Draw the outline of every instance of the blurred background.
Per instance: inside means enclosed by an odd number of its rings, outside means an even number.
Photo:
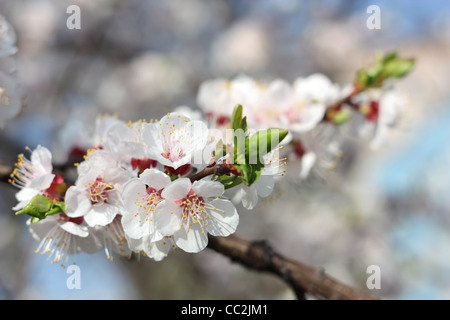
[[[60,131],[70,118],[89,128],[99,113],[117,114],[121,119],[158,118],[180,104],[196,109],[197,88],[203,81],[216,77],[233,77],[242,73],[266,81],[281,77],[289,81],[317,72],[323,73],[342,86],[353,81],[356,70],[372,62],[376,51],[398,50],[402,57],[416,57],[416,69],[395,88],[409,100],[399,125],[392,133],[389,144],[374,152],[355,140],[346,147],[341,164],[323,181],[300,182],[297,171],[278,183],[272,195],[249,212],[239,207],[241,221],[236,234],[250,240],[266,239],[281,253],[319,268],[348,285],[366,289],[367,266],[378,265],[381,271],[381,289],[371,291],[374,296],[391,299],[450,299],[450,139],[450,2],[445,0],[423,1],[381,1],[213,0],[124,1],[112,0],[1,0],[0,12],[14,27],[18,38],[16,59],[19,79],[27,96],[27,107],[0,132],[0,161],[9,165],[26,146],[33,148],[38,144],[48,147],[57,155],[63,147]],[[68,290],[66,269],[48,263],[45,257],[33,253],[38,244],[29,234],[22,216],[15,217],[11,209],[15,204],[15,188],[0,182],[0,299],[294,299],[292,291],[276,277],[248,270],[209,249],[193,256],[179,251],[161,262],[108,260],[103,253],[77,255],[77,263],[81,269],[81,290]],[[66,8],[72,4],[81,7],[81,30],[68,30]],[[366,28],[367,7],[374,4],[381,8],[381,30]]]

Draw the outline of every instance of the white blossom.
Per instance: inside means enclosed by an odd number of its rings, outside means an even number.
[[[69,188],[66,193],[65,200],[66,214],[70,217],[83,217],[88,225],[92,227],[97,226],[104,226],[112,222],[116,215],[120,213],[123,205],[121,197],[121,188],[127,182],[130,177],[129,173],[125,170],[121,168],[104,165],[100,161],[91,164],[90,166],[84,168],[74,185]]]
[[[55,176],[52,172],[53,168],[51,160],[52,156],[50,152],[47,148],[38,145],[31,153],[30,160],[25,158],[23,154],[19,154],[17,162],[15,164],[15,168],[11,174],[10,184],[11,183],[22,190],[16,193],[16,199],[20,202],[12,210],[19,210],[26,206],[34,196],[38,194],[42,194],[45,190],[49,188]]]
[[[155,229],[163,236],[172,236],[177,247],[187,252],[198,252],[204,249],[208,242],[208,233],[214,236],[227,236],[235,232],[239,221],[239,216],[234,206],[230,201],[219,198],[224,192],[224,187],[221,183],[213,181],[196,181],[193,183],[187,178],[181,178],[173,182],[163,190],[161,194],[164,199],[158,206],[154,213]]]
[[[197,152],[202,151],[206,144],[208,135],[208,129],[202,121],[196,120],[192,120],[178,113],[169,113],[157,123],[147,123],[143,125],[142,133],[144,141],[147,147],[147,156],[152,159],[156,160],[163,165],[177,169],[183,165],[191,163],[193,157]],[[202,162],[202,159],[197,160]]]
[[[134,178],[130,180],[124,185],[122,193],[124,204],[122,223],[124,230],[128,237],[135,239],[139,239],[145,236],[155,236],[155,228],[153,220],[153,216],[156,208],[163,199],[161,195],[162,190],[171,183],[171,178],[159,170],[151,168],[144,171],[138,178]]]

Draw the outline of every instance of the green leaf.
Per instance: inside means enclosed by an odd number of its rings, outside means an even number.
[[[246,156],[251,164],[256,164],[255,159],[258,159],[258,161],[266,154],[273,150],[288,134],[288,130],[276,128],[270,128],[272,129],[263,130],[256,132],[250,139],[248,145],[246,149]]]
[[[51,210],[52,206],[52,201],[47,197],[38,194],[34,196],[28,204],[23,208],[20,211],[16,212],[16,215],[25,214],[29,215],[33,217],[41,218],[41,219],[45,217],[45,213],[50,210]]]
[[[399,58],[397,52],[390,52],[384,55],[379,54],[376,58],[376,63],[371,68],[363,68],[359,70],[356,76],[356,85],[362,90],[369,88],[377,88],[382,86],[385,80],[392,78],[401,78],[408,74],[413,68],[415,64],[415,60],[411,58],[405,59],[403,58]]]
[[[386,64],[396,59],[397,59],[398,53],[397,55],[397,51],[393,51],[393,52],[388,53],[383,56],[381,55],[380,54],[380,58],[377,60],[382,62],[380,63],[384,65]]]
[[[398,60],[393,60],[388,63],[384,66],[384,73],[386,74],[386,78],[401,78],[408,74],[413,68],[415,64],[415,60],[413,59],[396,59]]]
[[[245,155],[246,155],[246,153],[248,142],[248,137],[243,130],[239,128],[239,129],[234,130],[234,153],[233,151],[234,159],[234,163],[239,164],[243,164],[247,163]]]
[[[239,164],[241,165],[236,165],[236,167],[238,171],[241,175],[243,183],[247,185],[247,186],[251,185],[252,168],[252,166],[247,164]]]
[[[242,105],[237,104],[239,105],[236,105],[233,111],[231,119],[231,128],[235,130],[240,129],[242,129],[247,135],[247,128],[248,130],[247,123],[247,119],[246,117],[242,117],[243,113],[243,109]]]
[[[222,139],[221,139],[217,142],[214,155],[216,159],[218,159],[226,155],[227,151],[226,145],[224,144]]]
[[[247,135],[247,128],[248,130],[247,123],[247,117],[245,117],[247,116],[243,117],[240,125],[240,127]]]
[[[231,128],[235,130],[241,128],[242,116],[243,109],[242,105],[238,104],[239,105],[236,105],[233,111],[231,119]]]
[[[28,204],[22,209],[15,214],[17,215],[26,214],[32,217],[31,222],[35,223],[41,220],[50,215],[61,213],[65,211],[65,206],[64,202],[58,201],[52,201],[47,197],[39,194],[34,196]]]
[[[227,175],[222,175],[224,176],[219,176],[216,180],[224,185],[225,189],[228,189],[233,187],[242,183],[242,178],[238,176],[232,175],[231,176]]]
[[[261,176],[262,170],[264,166],[261,162],[257,164],[249,164],[235,165],[236,168],[241,175],[242,182],[246,185],[249,186],[256,182],[259,178]]]

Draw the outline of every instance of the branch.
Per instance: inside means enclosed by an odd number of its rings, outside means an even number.
[[[199,180],[207,176],[212,175],[217,175],[219,176],[229,174],[231,170],[229,166],[225,164],[215,164],[210,166],[209,166],[204,169],[203,170],[196,173],[189,177],[192,183],[193,182]]]
[[[234,235],[226,237],[217,237],[209,236],[209,240],[208,247],[213,250],[229,257],[232,261],[237,262],[251,269],[271,273],[277,276],[290,285],[299,299],[305,299],[305,293],[311,294],[319,298],[326,299],[341,300],[374,300],[375,298],[366,293],[345,285],[330,277],[322,270],[316,269],[301,262],[283,256],[275,251],[264,241],[249,242]]]

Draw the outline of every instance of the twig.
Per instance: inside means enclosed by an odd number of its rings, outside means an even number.
[[[217,176],[225,175],[229,173],[230,173],[231,169],[227,164],[215,164],[205,168],[205,169],[196,173],[191,176],[190,177],[191,182],[193,182],[201,179],[207,176],[212,175],[219,175]]]
[[[341,283],[327,275],[323,270],[319,270],[298,261],[285,257],[273,250],[266,241],[261,241],[251,242],[233,235],[226,237],[217,237],[209,236],[208,248],[227,256],[232,260],[254,270],[275,274],[292,287],[298,299],[305,299],[305,293],[307,293],[323,299],[344,300],[375,300],[375,298],[364,292],[348,286]]]

